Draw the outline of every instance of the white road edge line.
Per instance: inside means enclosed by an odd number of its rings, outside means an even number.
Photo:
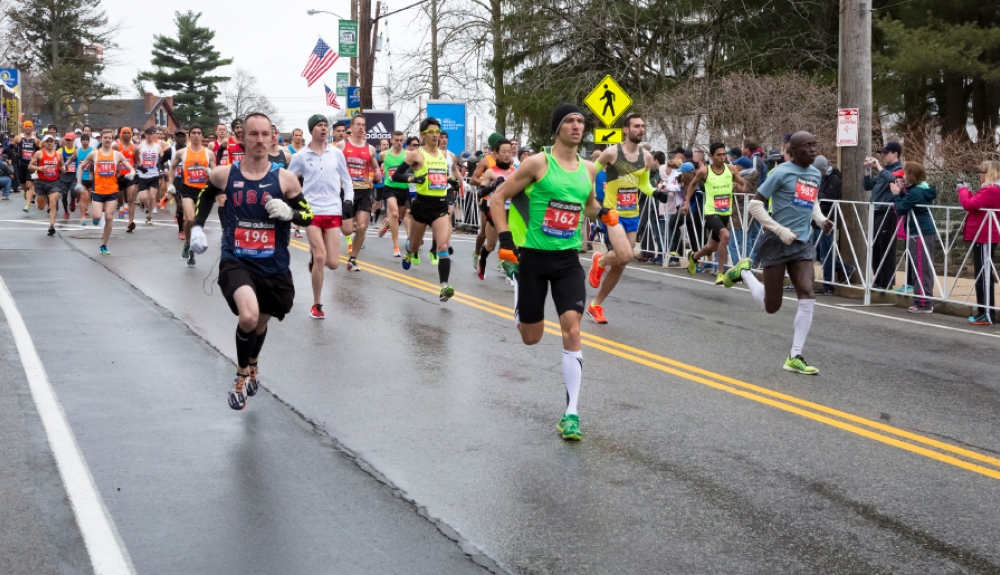
[[[953,331],[969,334],[977,336],[996,338],[1000,339],[1000,334],[994,334],[924,322],[905,318],[901,318],[842,306],[817,302],[817,306],[824,307],[841,311],[865,315],[907,323]],[[696,282],[717,288],[712,281],[703,280],[692,277],[687,277],[639,267],[628,266],[625,270],[641,271],[669,278]],[[580,258],[581,261],[590,264],[592,257],[586,258]],[[790,301],[796,301],[795,297],[784,296],[783,299]],[[746,288],[734,287],[733,289],[748,291]]]
[[[93,479],[57,397],[48,379],[29,332],[2,277],[0,277],[0,308],[5,316],[20,356],[31,392],[79,528],[92,564],[95,575],[135,575],[135,569]]]

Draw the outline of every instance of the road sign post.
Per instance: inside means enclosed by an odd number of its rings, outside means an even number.
[[[610,128],[617,119],[630,107],[632,100],[611,76],[607,75],[604,79],[599,82],[586,98],[585,103],[604,125]]]

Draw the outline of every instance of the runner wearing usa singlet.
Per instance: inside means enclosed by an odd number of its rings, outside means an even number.
[[[36,152],[28,168],[37,173],[36,195],[40,197],[44,196],[48,199],[50,227],[47,232],[50,237],[56,235],[54,227],[61,187],[59,183],[60,175],[63,170],[62,158],[55,148],[54,136],[47,134],[42,141],[42,149]]]
[[[348,271],[361,271],[356,261],[364,242],[373,204],[373,180],[381,181],[382,177],[374,147],[367,143],[365,117],[360,114],[351,117],[351,135],[335,146],[344,153],[354,192],[354,220],[346,219],[342,225],[342,232],[347,236],[356,233],[353,242],[348,241]]]
[[[134,169],[122,153],[113,149],[114,131],[110,129],[106,129],[101,132],[101,146],[97,149],[92,151],[80,163],[81,168],[93,168],[94,190],[91,200],[91,215],[92,221],[95,226],[101,222],[101,216],[104,215],[104,226],[100,251],[101,255],[110,255],[107,245],[111,235],[118,193],[117,177],[120,165],[125,165],[128,171],[134,173]],[[77,183],[82,181],[84,170],[78,168],[77,175]]]

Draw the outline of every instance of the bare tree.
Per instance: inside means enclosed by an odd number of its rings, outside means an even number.
[[[280,128],[283,120],[277,113],[277,109],[269,99],[264,95],[259,87],[257,78],[247,70],[242,68],[238,68],[228,83],[221,88],[223,109],[219,119],[228,123],[234,119],[243,117],[252,112],[260,112],[269,116],[274,124]]]

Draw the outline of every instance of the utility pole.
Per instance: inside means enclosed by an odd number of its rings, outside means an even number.
[[[349,73],[349,86],[358,86],[358,58],[352,56],[349,63],[350,70]],[[351,20],[358,21],[359,4],[359,0],[351,0]],[[361,32],[361,28],[359,24],[359,37]]]
[[[872,106],[871,36],[872,24],[871,0],[840,0],[839,83],[839,108],[858,108],[858,146],[838,148],[839,164],[843,179],[843,199],[849,201],[868,202],[871,196],[863,189],[864,159],[872,153]],[[864,278],[869,274],[865,230],[868,226],[869,206],[859,206],[856,218],[853,209],[844,209],[845,225],[851,243],[842,242],[841,255],[847,260],[854,259],[849,246],[853,246],[858,260],[853,262]]]
[[[373,109],[373,85],[375,66],[375,58],[378,36],[378,28],[381,11],[381,0],[376,0],[375,17],[370,26],[371,31],[368,43],[360,43],[360,47],[365,50],[365,62],[362,69],[362,75],[360,88],[362,109]],[[370,0],[365,0],[366,2],[370,4]]]

